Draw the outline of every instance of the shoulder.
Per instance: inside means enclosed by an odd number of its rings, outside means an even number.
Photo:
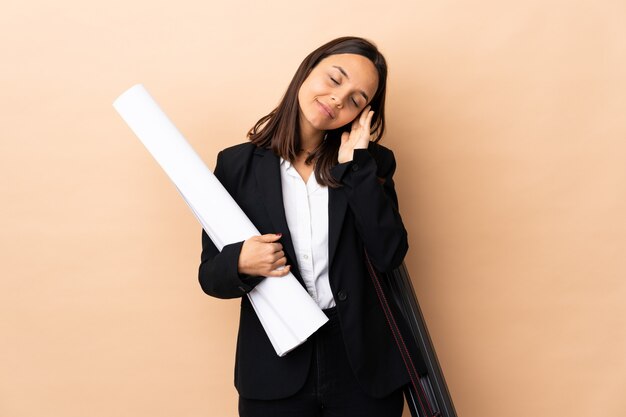
[[[237,183],[240,179],[248,176],[251,168],[251,161],[257,147],[252,142],[245,142],[236,145],[230,146],[220,151],[217,156],[217,160],[214,172],[215,175],[227,189]]]
[[[252,155],[257,148],[258,147],[251,142],[244,142],[239,144],[228,147],[219,152],[218,159],[223,158],[227,160],[241,160],[242,158],[246,159],[246,157]]]
[[[236,145],[230,146],[220,151],[217,156],[217,164],[222,166],[226,165],[230,170],[245,169],[253,163],[253,156],[256,154],[265,154],[265,150],[256,146],[256,145],[251,142],[245,142]]]

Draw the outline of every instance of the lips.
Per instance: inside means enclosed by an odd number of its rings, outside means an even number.
[[[331,108],[327,105],[317,100],[316,100],[322,111],[328,115],[331,119],[335,119],[335,115]]]

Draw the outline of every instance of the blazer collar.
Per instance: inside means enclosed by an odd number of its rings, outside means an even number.
[[[294,264],[297,273],[296,277],[302,282],[298,266],[292,239],[288,227],[284,210],[280,170],[280,158],[270,149],[256,147],[254,154],[261,157],[255,168],[255,175],[260,191],[262,201],[267,211],[276,233],[283,233],[281,241],[286,252]],[[329,188],[329,205],[328,209],[329,221],[328,241],[329,245],[329,266],[332,266],[339,239],[340,233],[347,207],[347,200],[342,189]]]

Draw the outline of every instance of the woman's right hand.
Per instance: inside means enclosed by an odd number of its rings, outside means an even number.
[[[281,237],[281,234],[266,234],[259,236],[254,236],[250,238],[243,243],[238,262],[238,272],[244,274],[255,276],[278,277],[282,277],[286,275],[290,272],[290,265],[285,266],[287,261],[281,244],[277,242]],[[279,270],[276,268],[286,266]]]

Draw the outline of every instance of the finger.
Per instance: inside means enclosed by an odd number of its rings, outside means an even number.
[[[276,234],[266,234],[259,236],[260,240],[260,241],[268,243],[274,242],[278,240],[282,237],[282,234],[280,233]]]
[[[271,250],[272,248],[272,253],[274,253],[282,251],[283,247],[283,245],[279,243],[272,243]]]
[[[374,114],[374,111],[369,111],[368,114],[365,124],[365,125],[369,131],[370,130],[371,124],[372,119]]]
[[[282,257],[280,258],[274,262],[272,264],[270,269],[275,270],[273,269],[278,269],[279,267],[284,266],[287,264],[287,261],[285,257]]]
[[[289,274],[291,271],[291,267],[290,265],[286,265],[279,271],[283,274],[280,276],[285,276]]]
[[[272,255],[274,255],[273,262],[275,262],[280,259],[285,257],[284,251],[281,250],[281,251],[276,252]]]
[[[351,130],[349,137],[348,143],[352,145],[354,145],[359,135],[359,131],[361,130],[361,126],[360,117],[358,117],[353,121],[352,125]]]
[[[368,105],[362,112],[359,118],[360,124],[361,126],[365,126],[364,125],[369,113],[369,111],[371,108],[372,107]]]
[[[365,121],[367,114],[367,108],[361,112],[361,113],[359,117],[359,125],[362,126],[365,122]]]
[[[280,269],[276,269],[268,272],[265,276],[268,277],[282,277],[286,275],[290,272],[290,265],[288,265],[283,268],[279,270]]]
[[[353,123],[352,127],[350,132],[348,132],[349,134],[348,141],[347,139],[346,144],[352,144],[354,141],[354,137],[357,135],[360,128],[357,124],[357,120],[356,119]]]

